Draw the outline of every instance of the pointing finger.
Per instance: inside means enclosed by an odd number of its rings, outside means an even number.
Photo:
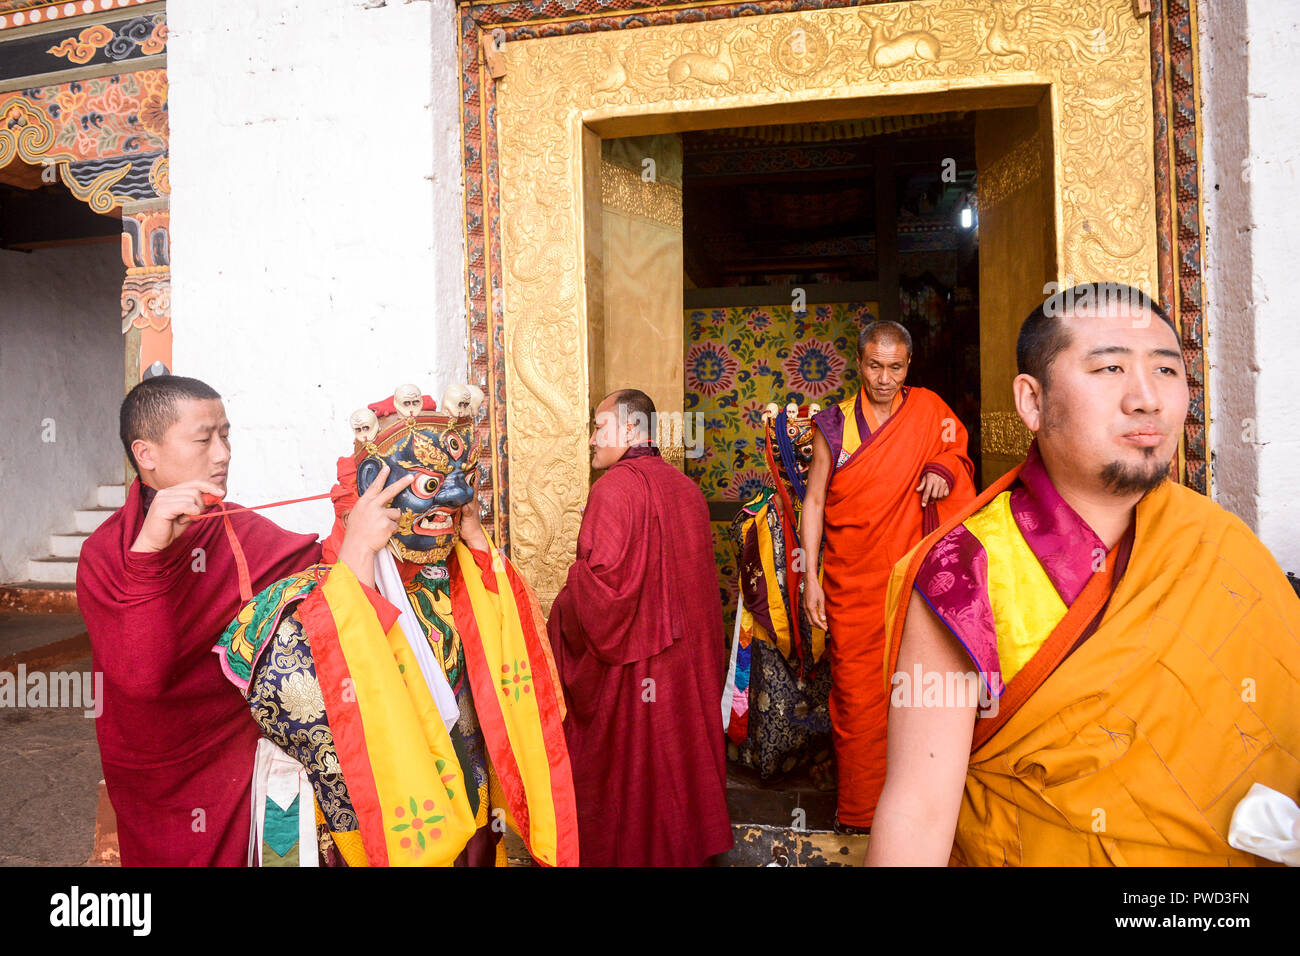
[[[366,491],[361,497],[366,498],[370,498],[377,497],[383,489],[387,478],[391,470],[389,465],[385,462]]]
[[[408,475],[404,477],[384,488],[376,496],[378,501],[384,504],[388,504],[395,496],[411,484],[415,480],[415,475]]]

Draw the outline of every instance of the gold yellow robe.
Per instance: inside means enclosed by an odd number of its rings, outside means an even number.
[[[1241,520],[1189,489],[1165,482],[1137,505],[1131,553],[1094,633],[1053,670],[989,738],[978,743],[971,756],[951,860],[954,865],[1251,865],[1262,861],[1227,844],[1232,809],[1256,781],[1295,798],[1300,787],[1300,602],[1273,557]],[[1017,479],[1018,468],[991,487],[965,512],[940,527],[897,565],[891,582],[884,680],[894,673],[908,601],[924,557],[958,524],[983,518]],[[1054,642],[1068,649],[1084,633],[1092,614],[1066,625]],[[988,548],[989,578],[1024,549]],[[1034,667],[1032,656],[1009,681],[1002,699],[1008,702]],[[1042,655],[1058,622],[1048,613],[1036,633]],[[1004,607],[994,618],[1018,614]]]

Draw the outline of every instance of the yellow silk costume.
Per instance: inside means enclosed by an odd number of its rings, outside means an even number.
[[[1272,556],[1241,521],[1196,492],[1165,482],[1137,505],[1131,554],[1095,631],[1057,666],[971,755],[951,859],[954,865],[1251,865],[1260,859],[1227,845],[1232,810],[1256,781],[1295,798],[1300,786],[1300,602]],[[946,523],[897,565],[891,582],[884,680],[894,672],[907,606],[918,571],[930,550],[960,523],[979,536],[988,558],[988,586],[1008,699],[1050,641],[1068,650],[1085,632],[1088,621],[1062,621],[1066,605],[1032,571],[1032,554],[1010,520],[1004,496],[1018,474],[1013,471],[989,489],[962,515]],[[957,578],[970,569],[953,565]]]

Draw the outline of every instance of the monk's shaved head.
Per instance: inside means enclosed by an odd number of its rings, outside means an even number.
[[[142,381],[129,391],[121,405],[119,420],[120,438],[133,467],[139,472],[139,465],[132,450],[132,444],[138,439],[161,444],[168,429],[180,419],[180,403],[189,400],[220,400],[221,395],[204,382],[193,378],[170,375],[162,375]]]
[[[1072,341],[1071,333],[1063,319],[1078,311],[1093,311],[1125,305],[1132,305],[1161,319],[1177,334],[1176,326],[1165,310],[1152,298],[1136,288],[1115,282],[1080,284],[1050,296],[1029,314],[1022,323],[1017,342],[1018,373],[1031,375],[1046,387],[1051,364]]]
[[[593,450],[592,467],[599,470],[610,466],[620,459],[628,448],[645,443],[647,439],[653,440],[656,427],[656,410],[653,402],[647,394],[637,389],[628,388],[614,391],[603,399],[594,412],[594,426],[589,445]]]
[[[899,323],[888,320],[872,320],[860,330],[857,349],[859,357],[863,355],[868,346],[874,344],[888,346],[903,346],[909,359],[912,354],[912,338],[907,329]]]
[[[651,437],[652,424],[655,420],[656,408],[651,398],[641,390],[628,388],[617,390],[606,397],[605,401],[612,401],[614,406],[619,412],[622,420],[635,423],[644,435]]]

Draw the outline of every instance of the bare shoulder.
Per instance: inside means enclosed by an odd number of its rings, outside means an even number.
[[[971,662],[958,640],[934,612],[919,591],[913,588],[910,596],[900,644],[900,665],[904,656],[914,662],[919,661],[929,668],[936,670],[960,669],[969,667]]]

